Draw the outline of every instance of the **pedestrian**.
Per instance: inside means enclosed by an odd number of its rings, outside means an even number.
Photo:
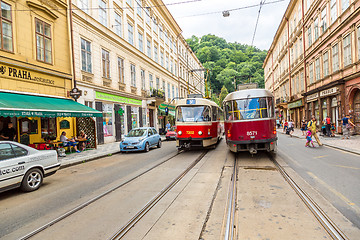
[[[311,132],[312,136],[314,137],[317,142],[319,146],[322,146],[322,144],[319,139],[316,132],[316,119],[314,115],[313,115],[311,120],[308,123],[307,127]]]
[[[327,116],[325,120],[325,124],[326,134],[328,137],[331,137],[332,133],[331,135],[331,120],[329,116]]]
[[[310,147],[310,142],[312,145],[312,147],[315,147],[311,136],[312,136],[311,132],[309,129],[306,134],[306,141],[307,139],[305,146],[306,147]]]
[[[278,129],[280,126],[280,120],[278,119],[276,119],[276,124]]]
[[[303,137],[305,134],[306,136],[307,124],[306,120],[304,117],[303,120],[301,122],[301,129]]]
[[[288,129],[288,122],[285,118],[284,122],[283,127],[284,125],[283,132],[286,132]]]
[[[355,126],[354,127],[356,126],[351,122],[349,118],[350,118],[348,114],[345,116],[343,113],[342,123],[342,127],[343,135],[342,139],[344,139],[346,136],[346,139],[349,139],[350,137],[350,132],[351,126]]]
[[[292,119],[290,119],[290,121],[288,123],[288,130],[290,137],[292,137],[292,133],[294,133],[294,123]]]
[[[4,140],[15,141],[16,135],[16,131],[13,126],[13,123],[11,122],[10,121],[7,125],[7,127],[3,127],[3,128],[0,133],[0,137]]]
[[[166,125],[166,131],[170,131],[171,127],[171,125],[169,121],[168,121]]]

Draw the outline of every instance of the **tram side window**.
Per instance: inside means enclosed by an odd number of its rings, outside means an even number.
[[[232,113],[233,113],[232,110],[232,104],[229,100],[229,102],[226,102],[225,105],[225,119],[228,120],[233,120]]]
[[[218,114],[217,107],[213,106],[212,107],[212,119],[213,121],[217,121],[218,119]]]
[[[274,107],[272,106],[274,106],[273,102],[273,98],[269,97],[268,99],[267,97],[268,102],[267,107],[268,105],[268,117],[272,118],[273,117],[275,116],[274,111]]]

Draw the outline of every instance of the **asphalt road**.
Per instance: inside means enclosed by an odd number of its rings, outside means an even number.
[[[117,182],[121,181],[129,176],[134,175],[139,169],[149,167],[153,165],[162,158],[175,154],[177,150],[175,146],[175,142],[164,142],[161,149],[153,149],[146,153],[135,153],[117,154],[94,161],[59,170],[56,174],[45,179],[43,185],[39,190],[28,193],[24,193],[17,189],[6,192],[0,193],[0,218],[4,220],[0,227],[0,239],[12,239],[7,236],[15,231],[19,232],[18,236],[22,236],[34,230],[33,226],[40,226],[48,221],[57,217],[71,208],[80,204],[91,198],[98,193],[104,192]]]
[[[278,155],[282,158],[304,179],[330,202],[347,218],[360,230],[360,156],[358,155],[339,150],[324,146],[320,147],[315,143],[315,148],[309,148],[304,146],[306,141],[305,139],[301,139],[282,134],[279,134],[278,149]]]

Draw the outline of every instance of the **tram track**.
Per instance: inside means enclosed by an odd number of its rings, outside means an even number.
[[[296,193],[311,212],[322,226],[331,238],[335,240],[348,240],[348,238],[337,226],[331,219],[309,195],[294,181],[286,171],[276,160],[272,154],[268,154],[269,159],[273,162],[276,168],[280,173],[286,181]]]
[[[175,154],[169,157],[157,164],[144,171],[128,180],[127,181],[117,185],[106,191],[75,207],[56,218],[43,225],[31,232],[22,237],[19,238],[19,240],[24,240],[29,239],[42,232],[53,225],[69,217],[79,211],[85,208],[95,202],[126,185],[141,177],[142,176],[158,167],[172,159],[183,153],[185,151],[180,151]]]
[[[206,155],[208,151],[206,150],[198,157],[180,174],[168,185],[164,188],[163,188],[159,194],[158,194],[151,200],[139,211],[123,226],[114,234],[108,239],[110,240],[115,240],[122,239],[135,225],[138,222],[170,191],[180,180],[184,178],[189,171]]]

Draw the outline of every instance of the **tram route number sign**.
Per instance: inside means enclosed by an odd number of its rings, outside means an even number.
[[[193,104],[191,105],[196,104],[196,100],[194,99],[187,99],[186,104]]]

